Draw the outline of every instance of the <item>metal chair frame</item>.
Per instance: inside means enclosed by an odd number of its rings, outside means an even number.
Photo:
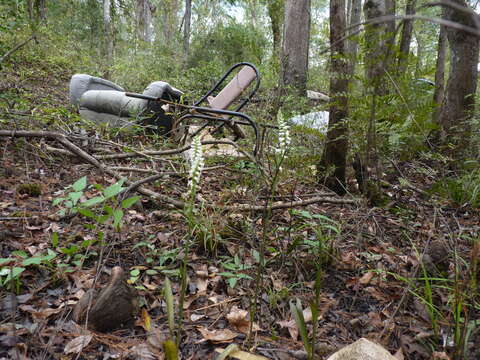
[[[191,106],[186,106],[178,103],[178,107],[186,107],[188,113],[184,114],[173,123],[173,127],[178,130],[181,124],[193,119],[208,120],[191,134],[185,133],[182,140],[185,141],[188,136],[193,137],[212,124],[218,124],[211,133],[215,133],[226,125],[232,130],[235,135],[234,142],[242,137],[242,131],[238,129],[238,125],[252,126],[255,137],[255,143],[253,153],[256,157],[258,151],[260,138],[257,124],[247,115],[240,111],[251,99],[257,91],[260,85],[260,74],[257,68],[253,64],[246,62],[234,64],[209,91]],[[203,106],[199,106],[203,103],[207,102],[210,96],[219,90],[227,79],[237,68],[250,67],[255,73],[254,79],[247,84],[245,90],[255,80],[255,84],[247,96],[236,106],[234,110],[220,109]],[[142,94],[130,93],[126,93],[127,96],[136,97],[153,101],[165,102],[165,99],[160,99]],[[238,95],[235,99],[231,99],[230,103],[238,99]],[[222,90],[231,85],[229,83]]]

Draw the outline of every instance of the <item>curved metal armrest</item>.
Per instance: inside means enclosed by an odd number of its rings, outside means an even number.
[[[234,120],[235,124],[246,125],[252,126],[254,132],[255,138],[255,145],[253,151],[253,155],[256,156],[258,152],[259,144],[259,133],[257,124],[247,115],[243,113],[235,111],[213,109],[209,108],[195,106],[191,108],[195,110],[199,113],[193,113],[187,114],[183,116],[176,121],[176,127],[179,127],[179,124],[186,120],[195,118],[214,121],[222,122],[226,124],[232,121],[232,117],[240,117],[243,121]],[[228,115],[231,118],[227,118],[220,116],[213,116],[208,114]],[[202,127],[200,130],[204,128]]]
[[[260,85],[261,76],[258,69],[252,63],[246,62],[242,62],[236,64],[232,66],[214,86],[199,100],[192,105],[194,106],[198,106],[202,103],[206,101],[208,97],[212,95],[215,91],[219,90],[225,81],[232,72],[237,68],[246,66],[251,68],[255,72],[256,76],[255,80],[256,82],[254,87],[249,94],[234,110],[236,112],[240,111],[250,100],[254,95],[257,91]]]

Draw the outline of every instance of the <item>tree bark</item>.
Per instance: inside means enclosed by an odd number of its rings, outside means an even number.
[[[349,20],[348,22],[349,26],[349,34],[354,34],[358,29],[359,25],[354,27],[354,25],[359,24],[361,20],[361,0],[348,0],[352,2],[351,3],[348,16]],[[349,72],[350,76],[353,76],[357,59],[356,59],[358,51],[358,40],[350,38],[347,41],[347,50],[349,62]]]
[[[301,96],[306,96],[306,89],[308,66],[309,38],[310,38],[310,12],[311,0],[287,0],[285,6],[285,22],[281,62],[282,64],[282,73],[281,84],[285,87],[292,87]]]
[[[184,25],[183,42],[184,58],[184,62],[186,65],[188,59],[190,42],[191,26],[191,16],[192,4],[192,0],[185,0],[185,8]]]
[[[151,28],[152,19],[152,15],[156,9],[154,5],[148,0],[137,0],[136,7],[136,12],[137,34],[138,38],[146,42],[151,42],[153,39]]]
[[[330,93],[332,98],[330,107],[328,131],[327,132],[327,140],[322,159],[319,165],[319,173],[326,186],[330,189],[341,195],[345,194],[346,190],[346,181],[345,177],[346,169],[346,158],[348,146],[347,134],[348,128],[346,121],[348,114],[348,76],[344,75],[348,72],[348,63],[345,58],[346,52],[346,40],[340,40],[344,37],[346,29],[346,23],[345,0],[330,0],[330,32],[331,54],[330,62],[331,66],[330,89]]]
[[[439,123],[439,117],[442,103],[443,103],[445,88],[445,71],[446,53],[447,47],[446,30],[446,26],[441,26],[440,29],[438,42],[437,55],[436,67],[435,78],[435,89],[433,97],[435,108],[433,114],[433,119],[434,123]]]
[[[477,86],[479,50],[479,38],[463,31],[449,27],[447,27],[446,32],[451,51],[449,77],[443,102],[438,120],[441,127],[441,142],[445,144],[449,143],[453,145],[452,151],[454,155],[461,156],[469,145],[471,134],[471,126],[470,122],[474,108],[475,95]],[[468,27],[476,28],[475,20],[472,14],[467,12],[452,8],[448,6],[444,8],[445,13],[444,18]],[[453,3],[467,7],[467,3],[463,0],[453,0]]]
[[[270,0],[267,5],[269,18],[270,18],[273,40],[273,56],[279,58],[280,54],[281,45],[282,37],[282,33],[281,28],[282,30],[284,12],[285,4],[285,0]]]
[[[381,79],[384,73],[384,66],[385,54],[384,43],[382,36],[384,25],[382,24],[370,24],[365,26],[365,41],[366,45],[365,54],[365,64],[366,78],[370,81],[372,86],[380,91]],[[385,16],[385,5],[384,1],[378,0],[366,0],[364,6],[365,20],[372,20],[378,17]]]
[[[413,20],[403,20],[403,26],[401,36],[399,52],[398,59],[398,74],[404,74],[406,70],[408,63],[408,59],[410,51],[410,46],[412,37],[413,27]],[[406,5],[405,12],[406,15],[415,15],[416,0],[408,0]]]
[[[111,7],[112,5],[111,0],[103,0],[103,15],[104,25],[105,47],[106,68],[107,68],[104,76],[109,79],[109,72],[108,68],[113,65],[113,61],[114,41],[112,28]]]
[[[178,0],[162,0],[162,8],[163,30],[163,34],[166,47],[172,47],[173,38],[178,21],[177,17],[178,5]]]

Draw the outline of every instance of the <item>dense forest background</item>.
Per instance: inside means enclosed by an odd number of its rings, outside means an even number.
[[[400,359],[473,359],[479,357],[479,304],[480,115],[476,107],[480,32],[479,2],[472,0],[151,0],[0,0],[0,147],[2,151],[0,175],[0,212],[1,358],[60,358],[74,354],[79,358],[109,358],[121,354],[124,358],[213,359],[216,344],[236,343],[246,351],[276,359],[325,358],[341,347],[363,337],[377,341]],[[254,63],[261,75],[261,87],[244,110],[261,128],[261,152],[251,154],[256,135],[248,128],[246,139],[223,141],[235,151],[220,151],[220,136],[201,144],[193,141],[191,156],[179,155],[191,146],[141,128],[121,130],[84,121],[67,98],[70,77],[78,72],[107,79],[140,94],[151,81],[162,80],[183,91],[181,110],[205,94],[232,65],[241,62]],[[117,285],[116,266],[121,266],[142,310],[134,326],[108,336],[68,322],[69,312],[87,290],[105,282],[105,272]],[[298,120],[311,113],[328,122],[324,127]]]

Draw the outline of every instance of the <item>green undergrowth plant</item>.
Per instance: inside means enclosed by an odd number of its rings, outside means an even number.
[[[197,207],[196,202],[196,196],[200,186],[201,174],[204,167],[204,160],[200,136],[196,136],[192,141],[192,150],[190,156],[190,166],[188,186],[188,190],[186,196],[185,206],[181,211],[187,226],[187,233],[183,242],[183,257],[180,269],[180,280],[181,284],[180,295],[178,310],[178,325],[176,328],[176,346],[179,347],[182,333],[183,313],[183,306],[186,294],[188,276],[187,269],[190,257],[190,249],[195,238],[198,230],[201,225],[198,217],[201,207]]]
[[[240,259],[240,258],[237,254],[233,257],[223,257],[226,259],[220,263],[226,271],[217,274],[226,278],[229,286],[232,288],[234,288],[239,280],[244,279],[252,280],[252,277],[243,272],[251,268],[251,265],[243,264]],[[257,254],[257,262],[258,260],[258,252]]]
[[[467,171],[465,171],[461,176],[444,178],[433,185],[431,191],[440,195],[441,196],[446,198],[458,206],[463,206],[467,205],[476,208],[480,208],[480,170],[479,168]]]
[[[84,261],[90,256],[95,256],[96,252],[92,252],[91,247],[96,243],[102,244],[106,233],[111,230],[116,234],[120,234],[123,225],[124,211],[134,205],[141,197],[135,196],[120,200],[119,195],[126,189],[123,185],[126,179],[122,179],[111,185],[105,188],[98,184],[88,187],[86,175],[71,185],[65,188],[64,196],[55,198],[51,204],[60,208],[58,212],[61,217],[79,215],[86,221],[83,225],[87,230],[91,231],[95,234],[87,239],[82,238],[72,242],[63,240],[62,247],[59,246],[60,242],[58,233],[53,233],[52,238],[52,245],[61,253],[73,259],[73,264],[78,267],[81,267]],[[86,200],[86,190],[97,190],[97,195]],[[64,268],[68,265],[62,265]]]
[[[283,169],[282,167],[286,158],[287,158],[291,142],[290,131],[290,127],[284,119],[281,110],[277,115],[277,122],[279,130],[277,142],[273,155],[272,153],[271,173],[270,178],[263,178],[268,194],[267,198],[264,205],[262,216],[262,232],[259,241],[258,256],[256,256],[256,272],[254,282],[254,293],[251,298],[249,310],[250,318],[250,323],[249,330],[246,342],[250,343],[253,333],[253,324],[256,316],[259,294],[261,289],[266,265],[265,258],[265,254],[269,232],[271,232],[272,204],[277,192],[280,179]]]
[[[425,345],[435,352],[446,347],[453,359],[472,359],[478,357],[478,350],[475,344],[478,343],[478,339],[480,327],[480,321],[474,316],[480,309],[480,302],[478,278],[479,271],[480,241],[477,239],[467,238],[471,245],[470,253],[463,258],[455,250],[452,255],[453,263],[453,271],[444,274],[421,261],[417,276],[409,278],[390,272],[381,272],[405,283],[409,292],[424,308],[428,316],[433,336],[425,340]],[[421,258],[420,254],[416,255]]]
[[[332,263],[336,256],[336,240],[341,234],[341,224],[325,215],[319,214],[313,214],[309,211],[292,209],[290,213],[294,217],[293,226],[297,232],[302,231],[312,232],[305,239],[302,235],[302,243],[297,242],[292,245],[296,246],[303,245],[310,254],[314,256],[314,264],[317,269],[324,269]]]

